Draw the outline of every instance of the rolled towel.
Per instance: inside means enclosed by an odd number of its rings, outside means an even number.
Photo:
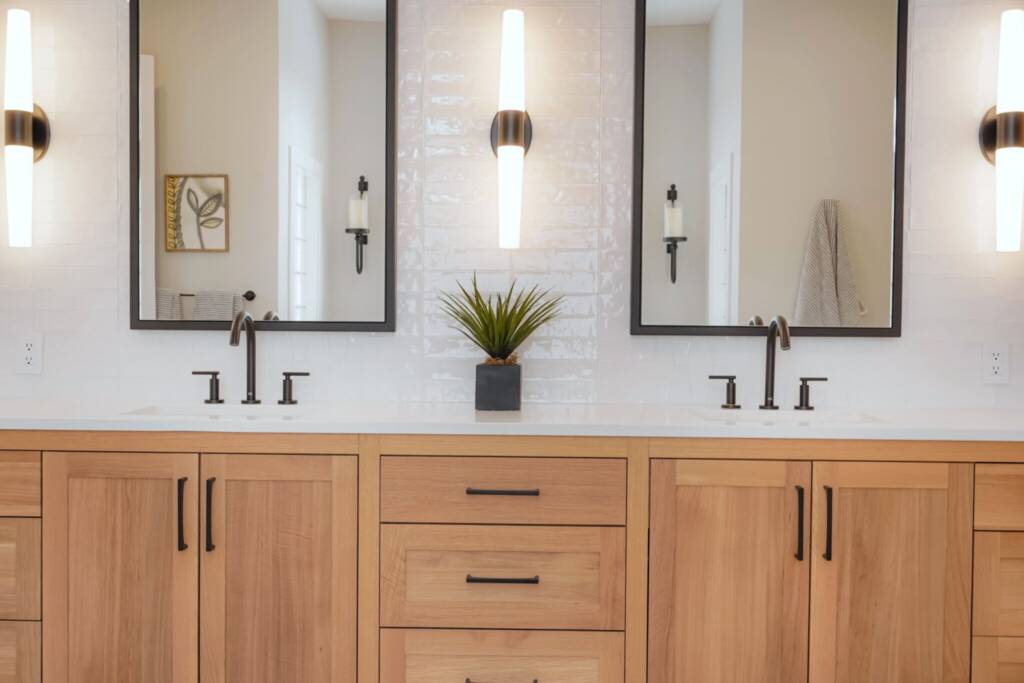
[[[178,290],[163,288],[156,288],[156,316],[158,320],[183,320],[181,294]]]
[[[206,321],[220,321],[233,320],[236,315],[243,310],[242,298],[240,294],[228,291],[212,290],[201,290],[196,293],[194,312],[193,316],[195,320]]]

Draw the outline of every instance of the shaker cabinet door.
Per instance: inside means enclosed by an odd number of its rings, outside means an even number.
[[[43,587],[44,683],[92,683],[103,681],[122,683],[195,683],[198,671],[198,540],[196,532],[198,458],[196,454],[96,453],[46,453],[43,468]]]
[[[811,467],[810,463],[658,460],[651,463],[650,573],[648,666],[650,683],[697,681],[709,683],[792,683],[806,680],[809,572],[809,524]]]
[[[832,462],[814,464],[813,562],[811,600],[810,683],[967,683],[970,677],[970,595],[972,532],[972,465]]]
[[[352,683],[355,679],[357,489],[357,458],[344,456],[203,455],[202,500],[201,670],[203,683]]]

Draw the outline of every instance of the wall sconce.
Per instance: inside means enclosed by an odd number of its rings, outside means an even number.
[[[526,110],[525,99],[525,18],[522,10],[506,10],[503,14],[501,56],[501,66],[498,111],[492,122],[490,134],[492,150],[498,159],[499,205],[499,247],[503,249],[519,249],[522,211],[524,158],[532,143],[532,122]]]
[[[981,124],[980,141],[983,153],[988,161],[996,166],[996,206],[997,222],[996,249],[1000,252],[1017,252],[1021,251],[1022,225],[1024,218],[1024,10],[1009,10],[1002,13],[999,57],[997,105],[987,112]]]
[[[12,9],[7,12],[7,34],[5,68],[5,98],[4,102],[6,195],[8,211],[8,237],[10,247],[32,247],[33,164],[43,158],[48,150],[50,139],[50,124],[44,111],[34,103],[32,65],[31,14],[26,10]]]
[[[368,223],[368,200],[366,196],[369,188],[365,176],[360,176],[357,186],[359,196],[349,199],[349,227],[345,232],[354,235],[356,247],[356,274],[362,274],[364,265],[364,248],[368,243],[369,228]]]
[[[664,236],[663,240],[666,244],[666,252],[670,257],[670,272],[671,282],[675,285],[677,278],[677,255],[679,243],[689,241],[684,234],[684,222],[683,207],[675,205],[678,199],[677,186],[673,183],[667,193],[667,201],[664,208]]]

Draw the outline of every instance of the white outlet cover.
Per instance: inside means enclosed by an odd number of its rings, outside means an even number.
[[[15,370],[17,374],[43,374],[43,353],[44,339],[42,334],[34,333],[25,333],[18,336],[14,351]]]
[[[1006,385],[1011,383],[1010,346],[1007,344],[995,343],[983,344],[982,361],[982,379],[984,384],[991,385]]]

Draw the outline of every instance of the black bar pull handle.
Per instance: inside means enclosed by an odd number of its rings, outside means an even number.
[[[214,483],[217,478],[208,478],[206,481],[206,492],[205,547],[205,552],[212,552],[216,547],[213,542],[212,515],[213,508],[212,503]]]
[[[506,584],[529,585],[536,585],[540,583],[539,575],[527,578],[504,578],[476,577],[472,575],[467,575],[466,580],[466,584]]]
[[[184,503],[184,494],[187,477],[182,477],[177,479],[177,550],[180,552],[188,549],[188,545],[185,540]]]
[[[832,561],[833,557],[832,547],[833,545],[833,488],[829,486],[824,487],[826,498],[826,545],[823,557],[826,561]]]
[[[509,496],[524,496],[535,497],[540,495],[540,489],[486,489],[470,487],[466,489],[466,495]]]
[[[797,497],[797,544],[795,558],[799,561],[804,561],[804,523],[805,491],[803,486],[795,486]]]

